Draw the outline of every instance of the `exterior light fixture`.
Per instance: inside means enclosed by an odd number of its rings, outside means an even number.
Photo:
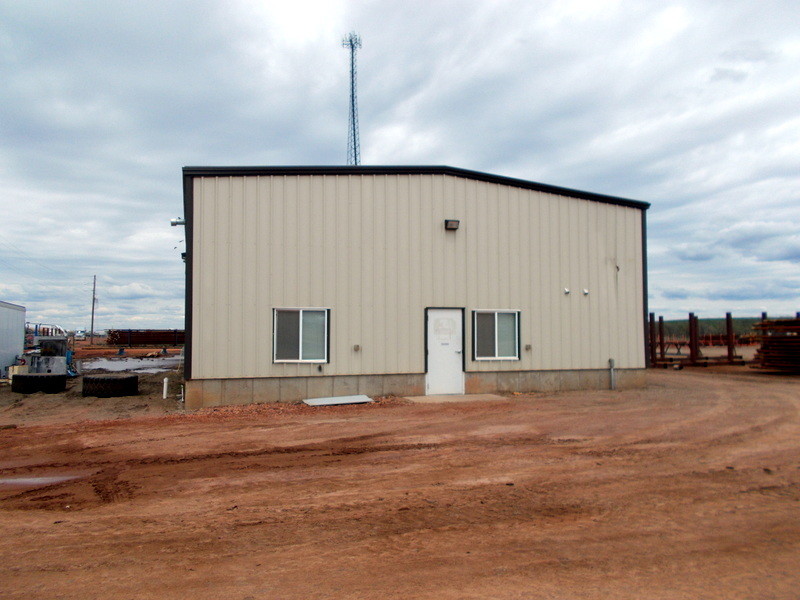
[[[584,288],[583,290],[583,294],[586,296],[589,295],[589,290]]]
[[[444,224],[445,230],[452,231],[458,230],[460,224],[460,220],[449,219],[445,219]]]
[[[565,287],[564,289],[564,293],[565,295],[569,295],[570,293],[570,289]]]

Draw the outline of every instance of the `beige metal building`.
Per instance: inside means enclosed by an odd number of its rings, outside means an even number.
[[[361,393],[373,396],[608,388],[613,377],[620,388],[644,384],[646,293],[645,218],[647,203],[448,167],[350,167],[187,167],[183,169],[187,251],[187,314],[186,406],[192,408],[222,404],[276,401]]]

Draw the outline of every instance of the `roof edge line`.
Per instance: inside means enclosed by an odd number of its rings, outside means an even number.
[[[648,202],[569,188],[499,175],[442,165],[409,165],[405,166],[387,165],[363,166],[358,166],[187,166],[183,167],[183,176],[188,177],[219,176],[235,176],[318,175],[412,175],[416,174],[445,175],[481,181],[565,196],[646,210],[652,206]]]

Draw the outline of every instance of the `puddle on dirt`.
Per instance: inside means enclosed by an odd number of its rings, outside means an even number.
[[[0,489],[29,488],[42,487],[79,479],[86,475],[53,475],[55,476],[33,477],[24,477],[0,478]]]
[[[135,358],[131,357],[86,359],[82,360],[82,367],[84,371],[89,370],[102,370],[115,372],[120,371],[129,371],[139,373],[156,373],[168,371],[175,369],[180,363],[182,359],[180,356],[166,356],[155,358]]]

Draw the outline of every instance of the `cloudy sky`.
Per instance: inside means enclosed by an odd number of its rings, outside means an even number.
[[[333,165],[346,163],[349,54],[340,44],[345,33],[356,29],[364,41],[358,56],[362,164],[442,164],[649,201],[650,310],[674,318],[693,310],[703,316],[793,314],[800,305],[800,2],[761,0],[613,1],[593,0],[304,2],[300,0],[150,1],[0,0],[0,300],[26,305],[29,319],[82,329],[89,326],[92,277],[97,274],[97,327],[183,327],[183,229],[169,227],[169,219],[182,214],[181,166],[190,165]]]

